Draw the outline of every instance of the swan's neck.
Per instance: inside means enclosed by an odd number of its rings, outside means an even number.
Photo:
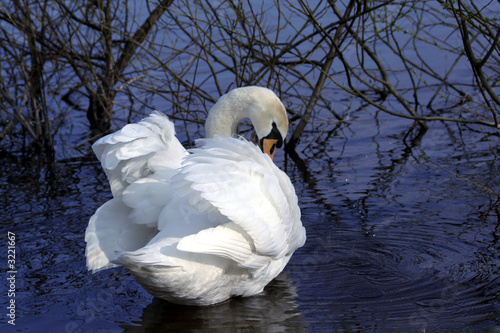
[[[216,111],[212,110],[207,118],[205,126],[206,134],[206,138],[213,138],[215,134],[228,137],[234,136],[236,133],[238,124],[247,117],[241,116],[239,112],[228,112],[218,109]]]
[[[277,96],[270,89],[259,87],[246,87],[242,88],[237,88],[222,96],[212,108],[210,111],[205,124],[206,138],[212,138],[216,135],[231,137],[235,135],[239,124],[244,119],[249,118],[253,126],[259,140],[270,134],[274,126],[278,126],[280,132],[283,139],[285,138],[288,127],[288,121],[285,108]]]
[[[234,99],[224,94],[212,108],[210,111],[205,124],[206,136],[208,138],[212,138],[216,135],[230,137],[236,134],[239,123],[246,118],[251,118],[252,101],[245,98]],[[244,97],[243,95],[238,97]]]

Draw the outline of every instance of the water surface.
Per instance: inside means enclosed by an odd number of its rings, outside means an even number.
[[[316,136],[306,135],[299,148],[300,164],[280,152],[276,162],[291,177],[298,195],[308,239],[304,247],[296,251],[285,271],[259,295],[204,308],[176,306],[149,296],[122,267],[93,274],[86,271],[84,253],[84,234],[89,218],[100,205],[110,198],[109,186],[99,164],[92,156],[58,162],[55,176],[26,158],[4,154],[0,178],[3,218],[0,232],[5,242],[8,231],[16,233],[16,326],[8,325],[6,318],[8,283],[1,283],[2,331],[57,332],[93,332],[97,331],[140,332],[149,329],[194,332],[212,330],[257,332],[406,331],[500,331],[500,215],[497,197],[440,168],[436,163],[463,177],[498,191],[500,184],[497,137],[456,125],[462,134],[458,141],[442,123],[433,123],[429,131],[415,141],[415,132],[404,138],[412,123],[380,115],[375,117],[367,111],[315,141]]]

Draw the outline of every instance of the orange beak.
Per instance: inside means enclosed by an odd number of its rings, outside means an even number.
[[[264,153],[268,154],[269,155],[272,160],[276,151],[278,140],[276,139],[264,139],[263,142],[262,148]]]

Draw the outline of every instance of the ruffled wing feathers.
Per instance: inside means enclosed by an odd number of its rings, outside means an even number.
[[[149,116],[135,124],[129,124],[118,131],[102,138],[93,145],[93,149],[108,177],[113,195],[120,195],[126,187],[135,181],[145,177],[154,172],[158,168],[166,168],[175,169],[179,167],[183,158],[188,154],[175,136],[174,124],[162,113],[155,111]]]
[[[94,152],[100,161],[108,177],[114,198],[101,206],[91,218],[86,232],[85,239],[87,243],[86,252],[88,268],[94,272],[117,265],[111,261],[116,257],[115,251],[134,251],[146,245],[158,232],[157,225],[158,217],[167,201],[166,193],[171,193],[167,182],[177,171],[187,153],[175,136],[174,124],[162,113],[155,111],[150,115],[136,124],[130,124],[118,131],[102,138],[93,145]]]
[[[162,256],[152,261],[146,256],[135,251],[151,242],[158,230],[172,232],[167,237],[181,237],[176,250],[194,253],[205,253],[233,260],[241,267],[257,276],[272,261],[289,255],[305,243],[305,231],[300,221],[300,214],[294,189],[288,177],[258,147],[242,138],[216,137],[212,139],[202,139],[197,142],[200,147],[187,152],[176,138],[173,124],[161,113],[155,112],[137,124],[129,124],[120,131],[102,138],[94,144],[93,148],[108,176],[115,199],[102,206],[91,219],[86,234],[88,267],[94,271],[120,264],[132,265],[134,260],[151,268],[164,265],[169,268],[175,266]],[[116,250],[120,254],[116,260]]]

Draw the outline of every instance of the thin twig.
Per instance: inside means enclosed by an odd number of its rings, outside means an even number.
[[[438,163],[433,161],[426,157],[422,155],[421,156],[424,160],[433,164],[437,166],[447,172],[457,177],[458,178],[463,180],[494,195],[500,198],[500,194],[497,193],[490,188],[487,187],[479,183],[470,180],[444,167]]]

